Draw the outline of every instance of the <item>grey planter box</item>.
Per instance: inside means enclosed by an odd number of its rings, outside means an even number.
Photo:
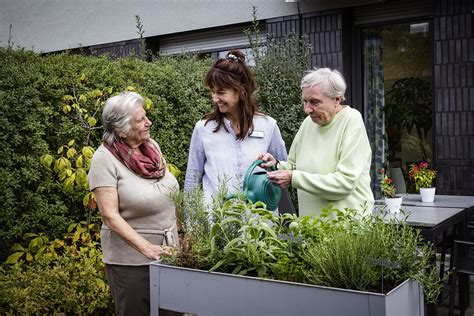
[[[150,266],[151,315],[158,315],[159,308],[203,316],[212,315],[307,315],[362,315],[366,316],[375,315],[397,316],[424,315],[424,300],[421,286],[415,281],[407,280],[387,294],[374,293],[294,283],[197,270],[166,265],[154,261]]]

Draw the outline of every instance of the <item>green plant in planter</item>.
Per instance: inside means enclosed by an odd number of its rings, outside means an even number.
[[[441,283],[435,268],[431,265],[430,260],[434,255],[431,246],[424,243],[419,231],[413,229],[402,221],[393,220],[387,221],[381,216],[371,216],[357,220],[350,220],[346,217],[336,225],[320,232],[322,235],[319,241],[308,240],[307,250],[303,257],[305,264],[305,274],[309,283],[341,288],[354,289],[368,291],[381,291],[386,292],[401,282],[409,278],[416,280],[423,286],[426,299],[431,302],[435,302],[441,290]],[[380,265],[374,264],[374,261],[389,263]]]
[[[321,216],[308,216],[299,218],[290,214],[280,214],[266,210],[263,203],[248,203],[241,194],[234,199],[226,200],[223,191],[208,210],[203,201],[202,192],[198,191],[197,200],[180,209],[184,218],[183,227],[190,230],[183,237],[186,241],[175,254],[166,258],[166,262],[182,266],[238,274],[357,290],[385,292],[409,278],[417,280],[423,287],[427,301],[435,301],[441,290],[441,284],[435,268],[431,266],[430,261],[434,254],[430,245],[423,244],[421,234],[402,222],[388,221],[381,216],[360,217],[355,210],[336,210],[330,206],[322,211]],[[373,262],[392,262],[396,267],[384,267]],[[188,203],[181,200],[181,205]]]

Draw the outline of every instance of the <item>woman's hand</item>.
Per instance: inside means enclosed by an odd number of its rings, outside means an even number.
[[[263,160],[265,163],[260,164],[259,167],[266,169],[270,168],[275,165],[276,165],[277,161],[272,155],[268,153],[263,153],[265,154],[260,154],[257,156],[255,160]]]
[[[269,180],[273,183],[277,185],[281,188],[285,188],[289,186],[291,184],[292,176],[292,170],[279,170],[275,171],[269,172],[267,174]]]
[[[148,258],[154,260],[159,260],[161,255],[164,254],[171,255],[175,249],[176,248],[162,245],[157,245],[149,243],[149,244],[145,249],[144,248],[142,253]]]

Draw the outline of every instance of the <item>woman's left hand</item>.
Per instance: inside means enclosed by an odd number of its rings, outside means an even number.
[[[268,175],[268,179],[273,183],[277,185],[281,188],[285,188],[289,186],[291,184],[292,176],[292,170],[278,170],[276,171],[268,172],[267,175]]]

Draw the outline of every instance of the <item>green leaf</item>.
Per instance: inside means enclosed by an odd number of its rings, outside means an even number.
[[[17,263],[20,258],[22,257],[25,252],[15,252],[8,257],[6,261],[7,264],[13,264]]]
[[[219,261],[208,271],[215,271],[217,269],[227,261],[224,259],[223,259]]]
[[[25,251],[25,248],[20,244],[17,243],[13,245],[11,249],[12,253],[14,251]]]

